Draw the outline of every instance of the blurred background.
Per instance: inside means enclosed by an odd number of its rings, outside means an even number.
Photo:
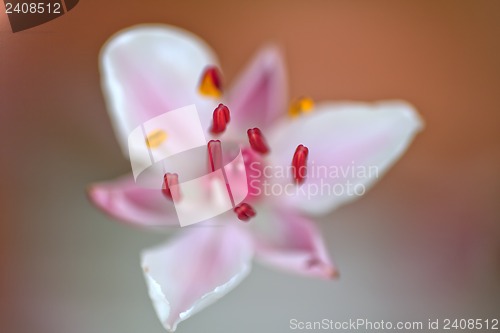
[[[365,318],[376,320],[419,320],[453,318],[500,318],[500,1],[267,1],[121,0],[107,1],[89,0],[80,2],[72,11],[46,24],[15,34],[11,32],[3,7],[0,14],[0,332],[163,332],[149,301],[139,264],[139,250],[163,240],[164,236],[120,225],[95,209],[86,198],[85,188],[91,182],[113,178],[131,170],[129,163],[122,157],[108,118],[100,88],[97,57],[102,44],[118,30],[140,23],[167,23],[188,29],[206,40],[218,53],[228,83],[262,44],[275,41],[285,49],[290,78],[290,96],[308,95],[316,99],[373,101],[394,98],[406,99],[418,108],[426,122],[426,129],[419,134],[407,153],[367,196],[338,210],[319,221],[331,253],[340,268],[341,280],[328,282],[292,276],[255,265],[252,274],[228,296],[180,325],[177,332],[289,332],[289,319],[307,320]]]

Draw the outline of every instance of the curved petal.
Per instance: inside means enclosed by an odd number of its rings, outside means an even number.
[[[284,270],[302,275],[327,279],[331,279],[338,276],[338,272],[331,260],[322,238],[318,229],[314,222],[306,218],[296,211],[282,207],[265,212],[259,208],[256,218],[251,223],[255,225],[253,234],[255,244],[256,258],[262,262]]]
[[[217,64],[217,60],[211,49],[200,39],[194,35],[181,29],[164,25],[144,25],[125,30],[112,37],[103,48],[100,58],[101,62],[102,84],[109,111],[117,137],[125,156],[128,156],[127,138],[131,131],[147,120],[171,110],[186,106],[191,104],[195,104],[200,114],[202,124],[208,128],[211,114],[216,105],[214,100],[201,96],[198,92],[198,84],[203,71],[206,66]]]
[[[219,299],[237,286],[250,271],[252,254],[252,245],[247,235],[234,226],[226,225],[219,227],[213,227],[203,226],[190,228],[179,237],[168,243],[152,249],[146,250],[142,255],[142,264],[151,299],[157,314],[164,327],[170,331],[174,331],[179,323]]]
[[[244,130],[254,127],[259,127],[264,128],[274,121],[277,117],[285,112],[287,100],[287,87],[286,72],[283,59],[281,53],[276,47],[269,46],[262,49],[247,68],[236,81],[229,92],[228,101],[228,105],[231,110],[234,123],[240,130]]]
[[[327,103],[319,105],[311,115],[301,117],[297,120],[281,124],[271,134],[269,138],[271,150],[275,154],[271,157],[278,168],[289,168],[296,146],[302,144],[309,148],[307,175],[306,182],[292,191],[286,191],[286,199],[303,211],[310,213],[325,213],[339,205],[359,197],[403,154],[415,135],[423,126],[422,121],[412,105],[399,101],[390,101],[372,104],[356,103]],[[283,184],[291,181],[291,175],[288,171],[286,179],[281,179]]]
[[[173,203],[163,196],[160,190],[140,187],[135,183],[132,174],[120,177],[116,180],[92,184],[88,190],[89,197],[94,204],[106,213],[113,217],[138,227],[158,228],[168,226],[179,226],[178,220]]]

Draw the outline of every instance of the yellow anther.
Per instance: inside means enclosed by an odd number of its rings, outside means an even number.
[[[311,98],[307,97],[303,97],[295,100],[290,105],[288,113],[290,117],[294,118],[299,116],[302,114],[310,113],[313,109],[314,105],[314,101]]]
[[[221,78],[219,72],[217,68],[212,66],[205,69],[202,75],[199,86],[199,91],[202,95],[216,98],[221,96],[222,92]]]
[[[164,130],[158,129],[149,133],[146,138],[146,143],[147,147],[152,148],[156,148],[160,146],[167,138],[167,134]]]

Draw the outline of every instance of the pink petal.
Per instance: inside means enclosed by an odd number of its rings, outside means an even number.
[[[313,113],[282,124],[270,132],[269,141],[273,162],[279,168],[289,168],[296,147],[301,143],[309,148],[307,175],[305,183],[291,191],[289,186],[285,196],[289,203],[305,212],[318,214],[325,213],[341,204],[357,198],[367,190],[404,153],[416,134],[423,126],[422,121],[412,105],[399,101],[390,101],[372,104],[356,103],[327,103],[319,105]],[[291,182],[291,176],[276,180],[284,184]]]
[[[142,256],[142,264],[151,299],[157,314],[165,329],[173,332],[179,323],[216,301],[237,286],[250,271],[252,255],[252,245],[247,235],[233,225],[226,225],[217,227],[201,226],[188,228],[181,236],[161,246],[145,251]]]
[[[113,37],[104,47],[101,54],[101,62],[102,84],[109,111],[117,136],[125,156],[128,156],[127,138],[130,132],[145,121],[171,110],[189,105],[195,104],[199,112],[202,123],[208,127],[211,114],[216,105],[214,100],[201,96],[198,92],[199,81],[203,71],[208,65],[217,65],[217,60],[211,49],[198,37],[181,29],[164,25],[145,25],[124,30]]]
[[[332,262],[319,231],[314,222],[306,218],[296,211],[283,207],[276,209],[265,211],[261,208],[258,209],[257,218],[251,221],[254,226],[254,236],[256,257],[261,261],[281,269],[302,275],[327,279],[338,277],[338,272]]]
[[[135,183],[132,174],[118,178],[116,180],[93,184],[89,187],[88,194],[92,202],[106,213],[118,219],[138,227],[152,227],[179,226],[178,220],[173,203],[164,196],[159,189],[152,189],[140,187]]]
[[[285,112],[287,100],[287,84],[285,66],[280,51],[275,47],[268,47],[261,50],[246,69],[236,81],[229,94],[229,100],[228,105],[232,113],[232,119],[234,119],[234,123],[240,130],[244,130],[255,127],[264,127],[268,125],[280,115]]]

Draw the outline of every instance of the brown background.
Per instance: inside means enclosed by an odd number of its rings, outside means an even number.
[[[10,31],[6,15],[0,13],[0,186],[0,271],[0,332],[162,332],[146,294],[138,263],[139,250],[162,240],[164,236],[143,232],[112,222],[88,203],[84,190],[89,182],[115,177],[128,171],[130,167],[120,154],[101,96],[97,66],[99,49],[109,36],[121,29],[137,23],[160,22],[181,26],[203,37],[218,53],[229,82],[261,44],[274,40],[286,49],[292,96],[307,94],[318,100],[374,100],[403,97],[417,106],[426,122],[426,130],[420,134],[406,155],[366,197],[325,217],[321,225],[343,277],[337,282],[321,282],[290,276],[259,267],[236,291],[180,326],[179,332],[287,332],[290,318],[302,320],[369,318],[373,320],[421,320],[427,322],[427,318],[498,318],[500,287],[500,96],[500,1],[171,1],[105,1],[81,1],[71,12],[42,26],[14,34]]]

